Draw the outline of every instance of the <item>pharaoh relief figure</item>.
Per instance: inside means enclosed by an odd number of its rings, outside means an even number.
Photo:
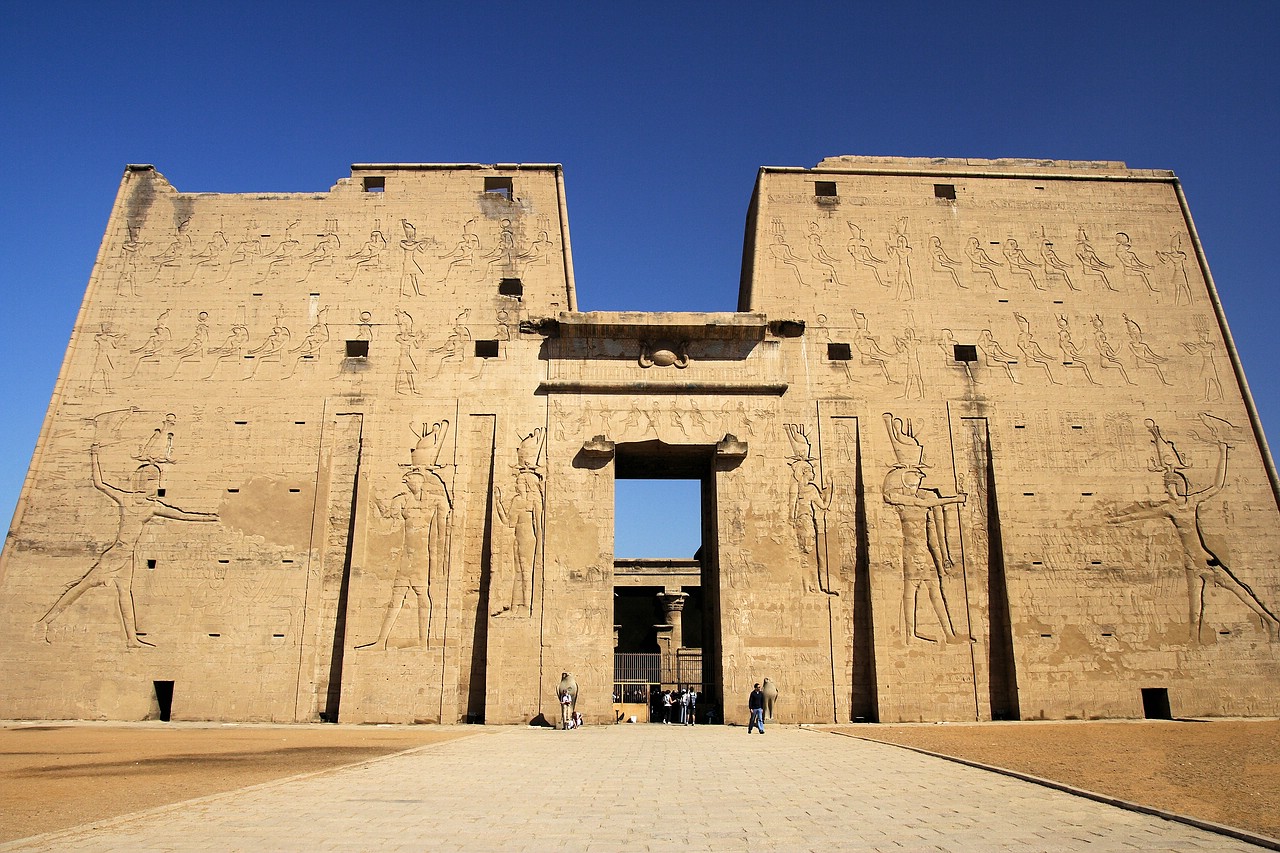
[[[784,425],[792,450],[789,463],[792,473],[792,480],[789,486],[790,516],[801,552],[806,557],[812,553],[816,571],[817,586],[815,590],[810,573],[806,571],[804,582],[806,591],[837,595],[830,577],[831,564],[840,565],[838,538],[828,539],[827,516],[833,502],[834,488],[829,478],[820,485],[815,469],[810,440],[803,425],[789,423]]]
[[[160,467],[155,461],[145,461],[134,471],[131,489],[122,488],[104,481],[99,456],[100,446],[96,441],[90,447],[91,480],[94,487],[117,506],[118,518],[114,541],[100,554],[91,568],[77,580],[69,584],[37,624],[45,633],[46,642],[50,625],[86,592],[97,587],[110,587],[114,592],[127,647],[134,648],[155,646],[139,636],[133,592],[133,582],[138,560],[138,545],[151,523],[157,519],[206,523],[219,521],[218,514],[182,510],[159,499]]]
[[[1150,418],[1144,422],[1152,437],[1154,453],[1149,470],[1161,475],[1166,497],[1157,501],[1140,502],[1111,510],[1106,517],[1110,523],[1117,524],[1149,520],[1167,521],[1172,525],[1180,546],[1188,600],[1189,638],[1191,642],[1201,643],[1208,592],[1213,588],[1223,589],[1234,596],[1258,618],[1269,639],[1280,640],[1280,619],[1232,569],[1225,560],[1226,549],[1210,542],[1200,516],[1200,506],[1223,491],[1227,481],[1227,464],[1234,425],[1203,411],[1198,417],[1208,432],[1204,435],[1195,434],[1200,440],[1215,443],[1219,452],[1213,482],[1194,489],[1185,472],[1191,468],[1173,441],[1165,437],[1157,423]]]
[[[380,517],[393,521],[401,529],[403,538],[389,602],[386,607],[378,637],[373,641],[358,645],[357,649],[386,649],[397,619],[410,594],[414,594],[418,620],[417,648],[426,649],[429,643],[433,584],[440,596],[448,558],[451,503],[447,487],[438,472],[444,467],[439,460],[451,425],[446,419],[428,426],[424,423],[417,444],[410,454],[410,462],[401,480],[406,489],[385,501],[374,495],[373,504]]]
[[[490,613],[495,616],[511,611],[517,614],[528,613],[541,544],[545,494],[540,464],[545,432],[540,428],[520,438],[515,475],[515,493],[505,499],[501,487],[495,487],[495,508],[500,522],[512,531],[510,569],[494,564],[495,576],[490,586]]]
[[[945,497],[938,490],[921,488],[925,477],[922,447],[911,423],[885,413],[884,418],[896,459],[883,482],[883,499],[899,513],[903,541],[902,548],[903,591],[902,614],[905,638],[938,642],[926,633],[918,618],[919,598],[922,588],[927,594],[935,617],[942,631],[944,643],[966,642],[968,638],[958,635],[953,626],[941,581],[953,565],[948,542],[945,507],[966,503],[967,496],[964,492]]]

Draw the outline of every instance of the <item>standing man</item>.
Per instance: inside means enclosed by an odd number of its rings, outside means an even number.
[[[748,702],[750,716],[747,734],[751,734],[753,727],[758,727],[761,734],[764,734],[763,723],[764,701],[764,696],[759,683],[755,683]]]

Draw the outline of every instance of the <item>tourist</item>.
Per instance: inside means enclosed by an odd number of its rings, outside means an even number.
[[[750,716],[747,734],[751,734],[753,728],[758,726],[761,734],[764,734],[763,724],[764,696],[759,683],[755,683],[748,702]]]
[[[663,724],[669,724],[673,706],[673,701],[671,691],[664,691],[662,695],[663,713]]]
[[[690,690],[688,696],[689,700],[688,704],[687,725],[696,725],[696,713],[697,691]]]

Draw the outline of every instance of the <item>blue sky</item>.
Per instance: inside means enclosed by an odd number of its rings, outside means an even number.
[[[9,2],[0,7],[0,146],[7,177],[0,185],[0,323],[11,357],[0,379],[0,519],[11,516],[123,168],[130,162],[154,163],[181,191],[324,191],[355,162],[558,162],[564,164],[581,309],[733,310],[746,206],[759,165],[811,166],[828,154],[1121,159],[1133,167],[1173,169],[1181,177],[1264,423],[1280,423],[1280,377],[1274,364],[1278,321],[1276,245],[1280,236],[1280,3],[1248,3],[694,3],[434,4]]]

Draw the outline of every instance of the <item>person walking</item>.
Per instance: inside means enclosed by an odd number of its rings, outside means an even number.
[[[663,691],[662,697],[663,707],[663,724],[670,724],[670,718],[672,713],[673,703],[671,691]]]
[[[764,733],[763,723],[764,701],[764,696],[759,683],[755,683],[749,698],[748,704],[750,716],[747,734],[751,734],[753,727],[759,727],[760,734]]]

